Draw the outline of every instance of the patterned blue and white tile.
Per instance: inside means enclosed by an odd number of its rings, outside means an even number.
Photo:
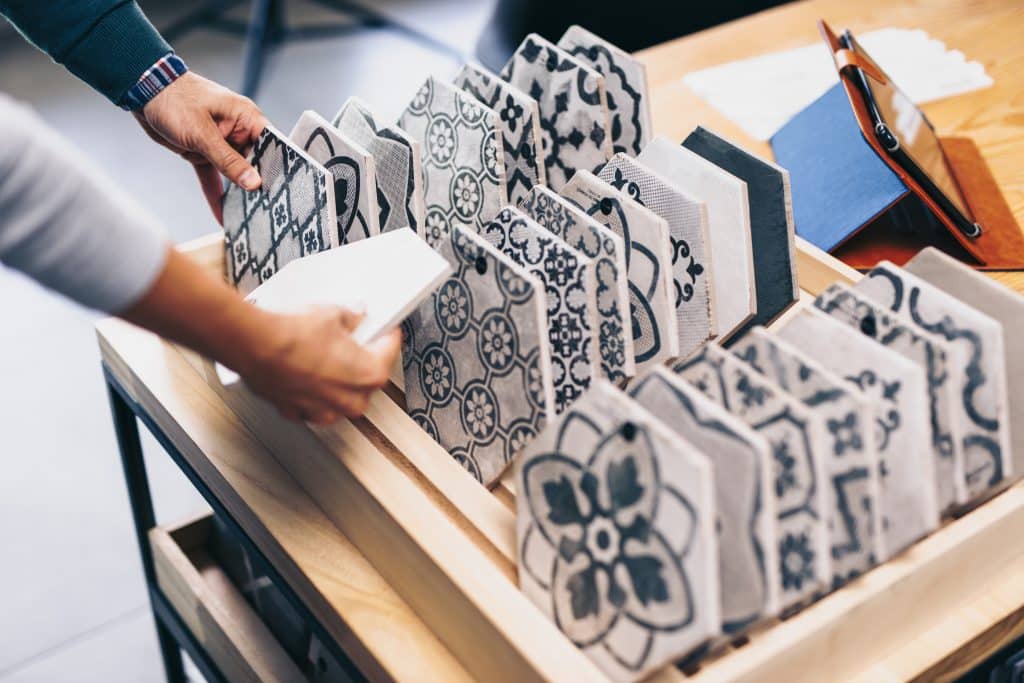
[[[825,471],[833,505],[829,527],[833,588],[837,587],[868,570],[886,556],[882,531],[882,505],[881,470],[876,446],[874,406],[862,392],[791,345],[758,326],[749,331],[729,349],[749,365],[823,417],[831,446],[825,461]]]
[[[637,372],[679,355],[679,335],[674,303],[675,289],[670,265],[672,250],[667,221],[627,195],[589,172],[582,169],[562,190],[563,195],[623,239],[629,291],[630,321]]]
[[[482,236],[499,250],[537,277],[547,293],[547,320],[555,394],[555,412],[560,414],[587,390],[593,379],[601,375],[596,339],[595,315],[591,307],[597,288],[589,258],[572,248],[563,240],[541,226],[517,209],[506,207],[483,229]]]
[[[502,137],[507,188],[510,204],[516,205],[533,186],[546,184],[538,103],[533,98],[476,64],[466,64],[453,80],[455,86],[475,97],[480,102],[497,112]]]
[[[964,426],[964,459],[968,493],[973,498],[1013,476],[1010,449],[1010,425],[1007,415],[1008,405],[1006,380],[1005,342],[1002,324],[920,278],[887,262],[882,262],[854,286],[858,292],[895,312],[902,314],[923,330],[936,334],[952,343],[954,353],[959,354],[952,364],[965,369],[962,383],[957,389],[963,408],[969,419]]]
[[[806,307],[776,323],[772,332],[838,376],[854,384],[875,403],[876,445],[882,473],[882,525],[885,559],[900,552],[935,529],[939,521],[935,465],[931,449],[926,372],[913,362],[814,308]]]
[[[591,266],[597,286],[592,307],[596,312],[597,337],[602,375],[611,381],[620,384],[637,373],[632,335],[627,326],[629,306],[627,272],[625,260],[625,247],[623,239],[592,218],[578,207],[546,187],[534,186],[520,204],[520,209],[539,224],[560,237],[570,246],[591,259]]]
[[[706,205],[678,188],[668,179],[644,166],[631,157],[620,153],[615,155],[597,174],[599,178],[626,192],[628,196],[650,209],[667,221],[672,248],[671,266],[674,283],[674,305],[676,313],[678,334],[678,356],[684,358],[692,354],[704,344],[717,336],[717,328],[714,316],[712,286],[709,276],[709,241]]]
[[[529,445],[515,464],[520,589],[613,681],[625,683],[639,679],[667,663],[686,656],[720,633],[717,539],[714,532],[715,500],[711,467],[706,457],[609,383],[601,380]]]
[[[768,441],[774,462],[772,487],[776,505],[780,598],[780,609],[786,610],[826,591],[831,585],[831,558],[828,528],[831,506],[824,462],[831,448],[823,419],[808,407],[722,348],[714,344],[706,346],[690,359],[676,363],[671,369],[698,390],[742,420]]]
[[[407,410],[415,422],[452,454],[476,479],[489,486],[512,459],[540,431],[553,414],[554,398],[546,315],[546,295],[542,284],[472,231],[458,226],[438,246],[439,252],[455,266],[455,272],[403,325],[403,363]]]
[[[716,518],[719,553],[718,563],[723,631],[726,636],[733,637],[779,612],[778,521],[775,498],[772,488],[774,468],[768,441],[739,419],[665,368],[658,366],[629,384],[628,393],[633,399],[677,434],[707,456],[713,469],[717,505]]]
[[[332,248],[338,245],[333,178],[328,170],[314,160],[276,129],[269,126],[262,131],[250,155],[250,161],[260,173],[264,184],[256,191],[248,191],[230,183],[223,199],[223,221],[226,245],[225,252],[226,270],[230,283],[246,295],[290,262],[303,256]]]

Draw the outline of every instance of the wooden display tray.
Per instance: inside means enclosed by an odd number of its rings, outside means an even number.
[[[473,678],[486,681],[607,680],[517,589],[513,491],[505,484],[490,492],[476,482],[402,411],[397,389],[376,395],[365,418],[321,429],[284,421],[271,406],[240,387],[222,388],[209,361],[116,321],[104,321],[99,329],[104,358],[117,374],[130,376],[144,406],[152,410],[162,403],[150,386],[170,370],[172,383],[186,389],[198,410],[247,433],[255,451],[268,452],[281,475],[286,472],[310,498],[353,547],[325,563],[343,574],[351,571],[346,562],[370,562],[377,586],[386,585],[390,600],[400,600],[412,639],[427,629],[458,663]],[[943,528],[904,553],[802,611],[725,647],[686,672],[667,666],[653,678],[666,681],[693,677],[695,681],[895,680],[951,674],[963,668],[958,655],[946,659],[945,653],[993,651],[1024,631],[1024,535],[1024,485],[1017,485]],[[798,245],[798,272],[805,301],[836,280],[855,281],[859,274],[804,242]],[[380,635],[369,630],[357,635],[356,657],[375,679],[402,679],[386,660],[398,656],[412,662],[421,652],[387,653],[378,649],[365,661]],[[183,248],[211,271],[222,274],[222,239],[216,234]],[[116,339],[130,330],[150,339],[144,376],[140,376],[141,356],[126,357]],[[337,614],[349,629],[341,646],[353,648],[351,614]],[[433,666],[438,642],[431,641],[420,666]],[[230,465],[246,474],[245,460]],[[439,671],[455,668],[446,660]],[[238,476],[221,468],[220,476]]]

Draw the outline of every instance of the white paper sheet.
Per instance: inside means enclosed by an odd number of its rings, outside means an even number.
[[[755,138],[766,141],[793,116],[829,89],[838,79],[835,69],[824,41],[808,46],[728,63],[688,74],[682,79],[685,84]],[[915,102],[919,104],[991,86],[993,82],[980,62],[967,60],[961,51],[948,49],[942,41],[932,38],[923,30],[886,28],[855,36],[857,40],[899,87]]]

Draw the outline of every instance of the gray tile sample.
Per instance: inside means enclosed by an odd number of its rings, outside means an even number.
[[[517,209],[506,207],[483,229],[482,236],[500,251],[531,273],[541,282],[547,294],[547,323],[555,394],[554,409],[559,415],[588,389],[593,378],[599,377],[600,369],[593,324],[596,314],[591,307],[597,287],[589,258],[568,246],[566,242],[538,224]]]
[[[777,540],[778,523],[773,490],[773,465],[768,441],[743,422],[664,367],[654,367],[630,384],[628,394],[640,405],[708,457],[713,470],[717,505],[716,526],[719,542],[719,574],[723,631],[728,636],[738,635],[751,626],[778,613],[780,588]]]
[[[675,364],[671,369],[706,396],[740,418],[769,442],[774,465],[773,485],[778,523],[777,534],[781,609],[785,610],[823,592],[831,585],[830,544],[828,533],[829,516],[832,510],[825,471],[825,461],[832,444],[828,441],[823,420],[812,410],[718,345],[711,344],[689,359]]]
[[[315,160],[330,171],[334,179],[334,193],[339,240],[339,244],[345,244],[369,237],[380,233],[375,166],[373,158],[367,150],[341,132],[316,112],[307,110],[300,117],[289,137]]]
[[[538,35],[529,33],[500,73],[502,78],[537,101],[540,115],[545,171],[548,185],[559,191],[578,169],[597,170],[612,154],[611,131],[603,76]]]
[[[458,224],[471,227],[479,231],[507,201],[504,164],[497,114],[471,96],[430,76],[421,87],[399,119],[399,126],[421,144],[425,203],[426,209],[423,236],[432,245],[444,239],[451,227]]]
[[[831,446],[825,461],[825,472],[832,494],[830,501],[833,506],[829,526],[833,588],[837,587],[871,568],[886,556],[882,527],[881,469],[876,446],[874,406],[863,393],[788,343],[769,333],[762,327],[754,327],[731,347],[731,351],[749,365],[823,417]]]
[[[616,154],[597,175],[601,179],[626,192],[629,197],[647,207],[667,221],[672,249],[671,264],[674,283],[674,303],[677,321],[679,357],[687,357],[708,341],[717,337],[717,332],[712,307],[712,286],[708,276],[708,239],[706,205],[683,192],[667,179],[623,154]]]
[[[338,246],[338,240],[332,177],[324,167],[313,160],[277,130],[269,126],[263,130],[253,148],[250,160],[262,177],[262,186],[253,192],[230,183],[223,199],[223,221],[226,247],[225,256],[228,279],[242,294],[247,294],[292,260]]]
[[[906,271],[913,274],[955,297],[1002,324],[1006,357],[1007,396],[1009,401],[1007,420],[1010,430],[1011,457],[1013,465],[1011,479],[1017,479],[1024,475],[1024,345],[1006,343],[1006,331],[1014,329],[1024,320],[1024,298],[1018,293],[946,255],[932,247],[923,250],[903,267]]]
[[[964,382],[964,366],[957,363],[950,343],[913,325],[911,321],[898,314],[889,311],[844,284],[835,283],[814,300],[817,308],[915,363],[925,371],[928,385],[931,437],[930,442],[936,469],[937,494],[940,511],[945,511],[967,501],[963,443],[964,425],[969,418],[964,412],[958,393]]]
[[[965,368],[963,385],[958,388],[960,400],[969,419],[964,426],[964,464],[969,496],[976,496],[1012,476],[1012,461],[1010,453],[1010,430],[1006,381],[1006,359],[1003,328],[999,322],[969,306],[953,296],[888,262],[882,262],[854,286],[857,291],[895,312],[902,314],[922,329],[952,342],[954,350],[961,355],[960,366]]]
[[[717,541],[714,530],[715,502],[711,468],[706,457],[603,379],[528,446],[515,465],[520,589],[613,681],[627,683],[688,654],[721,631],[717,571]]]
[[[562,190],[563,195],[623,239],[629,291],[630,319],[635,358],[638,371],[679,355],[679,338],[674,301],[675,288],[670,267],[672,250],[667,221],[614,187],[585,170],[580,170]]]
[[[786,170],[747,151],[702,127],[698,127],[681,143],[684,147],[707,159],[747,184],[750,207],[751,237],[758,311],[744,329],[757,325],[766,325],[799,299],[799,287],[797,282],[794,223],[789,174]],[[734,335],[739,339],[743,330]]]
[[[885,551],[890,556],[898,553],[935,529],[939,521],[934,462],[930,446],[930,423],[928,407],[927,380],[924,370],[909,360],[818,310],[807,307],[781,321],[773,328],[773,332],[838,376],[852,382],[875,403],[876,446],[882,469],[883,529]]]
[[[382,232],[408,227],[423,235],[424,203],[419,143],[411,138],[397,126],[379,127],[370,108],[358,98],[349,98],[334,118],[333,125],[367,150],[374,157],[377,185],[378,223]]]
[[[403,325],[403,363],[406,407],[411,417],[478,480],[489,485],[550,418],[554,400],[549,358],[543,285],[469,230],[456,226],[447,240],[438,243],[439,252],[455,266],[455,272]]]
[[[593,308],[597,314],[595,321],[602,375],[613,382],[620,383],[636,374],[632,331],[627,327],[629,304],[624,241],[572,203],[543,186],[535,186],[520,203],[520,209],[539,224],[563,239],[569,246],[590,258],[596,286]]]
[[[646,65],[625,51],[577,25],[569,27],[558,43],[559,47],[604,75],[611,124],[613,153],[623,152],[634,156],[640,153],[652,134],[652,122]]]
[[[543,158],[543,146],[540,135],[541,129],[538,104],[533,98],[476,64],[466,64],[453,80],[456,86],[496,112],[502,137],[507,188],[510,204],[517,204],[533,186],[547,184]]]

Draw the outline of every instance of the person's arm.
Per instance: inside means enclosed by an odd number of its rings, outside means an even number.
[[[238,372],[252,389],[273,402],[287,417],[324,423],[363,412],[371,393],[385,383],[400,345],[397,332],[368,347],[358,346],[349,335],[359,317],[337,310],[290,316],[267,313],[245,302],[237,292],[171,248],[154,220],[131,199],[116,188],[27,108],[0,94],[0,262],[89,307],[110,312],[207,355]]]

